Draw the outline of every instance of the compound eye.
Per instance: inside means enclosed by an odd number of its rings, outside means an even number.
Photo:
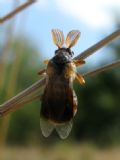
[[[71,54],[71,58],[74,54],[74,52],[70,50],[72,49],[68,48],[67,49],[67,53],[68,51],[70,56]]]
[[[58,52],[58,50],[55,50],[55,56]]]

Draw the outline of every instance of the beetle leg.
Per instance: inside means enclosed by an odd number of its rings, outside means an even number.
[[[85,61],[83,60],[73,60],[73,63],[78,67],[80,65],[86,64],[85,63]]]
[[[47,65],[49,61],[50,60],[44,60],[43,63]]]
[[[46,73],[46,69],[43,69],[39,71],[38,74],[39,75],[45,75]]]
[[[85,80],[84,80],[83,76],[79,75],[81,74],[76,73],[76,79],[78,80],[81,85],[85,84]]]

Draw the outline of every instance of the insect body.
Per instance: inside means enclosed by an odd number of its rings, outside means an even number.
[[[46,70],[46,85],[42,98],[41,110],[40,114],[41,114],[40,124],[42,132],[42,134],[46,137],[48,137],[55,128],[59,135],[62,139],[63,139],[67,137],[69,134],[72,128],[72,121],[77,111],[77,98],[73,89],[73,81],[77,78],[81,84],[84,84],[85,82],[82,76],[77,73],[76,70],[76,66],[84,63],[84,61],[73,61],[72,59],[73,53],[70,48],[76,43],[79,37],[80,33],[79,31],[74,30],[68,33],[66,40],[66,48],[63,47],[64,40],[64,36],[62,32],[62,31],[58,30],[52,30],[52,34],[54,43],[56,44],[58,48],[55,52],[55,56],[50,60],[44,62],[48,62]]]

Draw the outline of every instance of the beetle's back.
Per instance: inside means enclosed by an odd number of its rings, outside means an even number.
[[[66,69],[66,65],[64,66],[58,66],[58,69],[57,66],[52,62],[51,61],[48,65],[47,69],[48,79],[47,77],[47,82],[42,99],[41,112],[41,116],[49,120],[57,123],[61,123],[66,122],[72,119],[74,114],[74,111],[76,107],[76,103],[74,100],[74,92],[72,87],[72,83],[70,79],[71,78],[66,78],[65,74]]]
[[[46,87],[42,98],[42,102],[41,115],[45,118],[49,120],[53,121],[57,123],[60,123],[68,121],[73,117],[73,93],[72,89],[62,82],[61,82],[58,80],[57,79],[54,83],[52,82],[48,83]]]

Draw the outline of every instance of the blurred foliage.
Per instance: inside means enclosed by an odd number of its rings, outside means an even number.
[[[74,131],[73,136],[74,136],[76,140],[92,141],[99,145],[101,145],[120,144],[120,74],[119,67],[112,69],[88,78],[86,80],[86,84],[84,87],[79,86],[79,84],[76,84],[75,87],[78,97],[79,103],[78,109],[78,113],[75,120],[74,127]],[[116,55],[116,59],[120,59],[120,40],[116,40],[118,41],[111,43],[113,44],[108,47],[111,48],[114,55]]]
[[[119,68],[115,68],[86,79],[86,86],[81,86],[77,83],[75,83],[74,87],[79,101],[78,112],[74,120],[74,123],[72,133],[70,136],[70,140],[77,141],[91,141],[97,144],[101,145],[112,144],[116,144],[116,143],[120,144],[120,75]],[[23,90],[33,83],[38,79],[37,73],[41,66],[40,64],[41,62],[36,46],[33,45],[32,41],[28,39],[22,35],[21,37],[17,37],[12,45],[9,56],[7,60],[7,73],[5,81],[5,85],[2,90],[0,94],[0,98],[1,102],[6,101],[6,95],[8,87],[9,77],[12,69],[17,66],[12,66],[17,57],[19,58],[18,53],[22,55],[18,70],[17,71],[16,84],[15,88],[14,95]],[[13,113],[10,119],[10,121],[7,136],[7,144],[28,144],[32,143],[38,144],[43,141],[39,125],[39,118],[40,102],[34,102],[28,105],[27,105]],[[120,41],[116,41],[118,42],[112,44],[112,50],[115,55],[116,53],[116,58],[120,57],[119,55],[120,51]],[[51,142],[55,142],[58,137],[54,134],[46,140],[46,143]],[[0,52],[2,49],[0,47]]]
[[[6,76],[4,84],[0,90],[1,90],[0,94],[0,98],[1,102],[5,101],[13,95],[7,93],[9,93],[15,87],[14,91],[13,91],[14,96],[16,94],[23,90],[40,78],[37,74],[42,65],[40,64],[42,60],[40,59],[40,55],[35,47],[32,42],[27,39],[24,35],[21,35],[21,36],[14,39],[9,52],[6,64]],[[32,132],[36,133],[36,134],[33,135],[34,138],[37,133],[36,130],[38,129],[39,131],[39,115],[40,103],[34,102],[30,104],[25,106],[25,108],[20,109],[11,115],[10,122],[9,126],[3,126],[5,127],[9,127],[7,136],[8,142],[13,144],[16,143],[24,144],[30,140],[30,135],[32,135]],[[11,73],[13,74],[12,75],[16,77],[15,81],[14,83],[13,78],[15,77],[11,78]],[[2,126],[2,121],[6,120],[5,119],[4,117],[3,119],[1,119],[0,123]],[[14,72],[17,72],[17,76],[15,76]],[[36,118],[38,114],[38,119],[36,119]],[[2,133],[2,128],[0,128]],[[19,65],[18,67],[18,63],[19,61]],[[17,65],[16,63],[17,60]],[[9,90],[8,88],[9,85]],[[6,96],[9,95],[11,96]]]

